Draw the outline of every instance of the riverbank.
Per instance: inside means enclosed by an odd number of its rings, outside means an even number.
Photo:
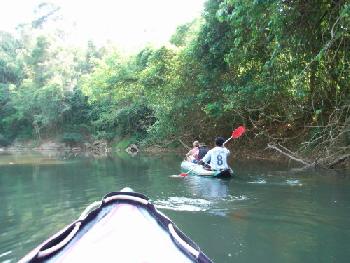
[[[0,152],[17,152],[26,151],[49,152],[69,152],[78,154],[79,153],[94,153],[97,155],[104,155],[108,153],[127,151],[128,145],[122,148],[115,148],[110,145],[103,142],[104,146],[101,149],[101,142],[86,143],[73,147],[63,143],[52,140],[48,140],[40,143],[34,141],[30,141],[18,143],[5,147],[0,148]],[[287,159],[283,156],[279,155],[275,152],[263,147],[259,147],[255,148],[251,146],[237,145],[232,146],[228,146],[234,158],[245,159],[258,159],[265,160],[284,161]],[[183,146],[173,147],[167,147],[156,145],[153,145],[144,147],[137,146],[140,153],[156,154],[169,153],[176,153],[180,155],[184,155],[187,153],[188,149]]]
[[[169,146],[154,145],[142,146],[134,144],[120,143],[109,144],[103,140],[98,140],[91,142],[86,142],[76,145],[68,145],[68,144],[53,140],[44,140],[39,142],[32,140],[31,141],[21,142],[16,142],[13,144],[6,147],[0,147],[0,152],[23,152],[27,151],[48,152],[52,155],[77,156],[88,156],[99,157],[106,156],[115,152],[126,152],[133,156],[139,153],[155,154],[174,153],[181,155],[185,155],[188,150],[185,145]],[[285,155],[269,147],[267,143],[259,141],[253,143],[245,141],[245,142],[236,141],[227,145],[231,152],[231,158],[245,160],[265,160],[283,162],[290,161],[293,166],[308,166]],[[347,159],[339,165],[334,165],[333,169],[350,169],[350,161]],[[133,149],[137,148],[136,152],[130,152],[130,145]],[[310,155],[309,160],[313,159]]]
[[[28,151],[41,152],[47,153],[50,155],[59,155],[74,156],[83,155],[87,156],[91,155],[96,156],[106,156],[110,150],[106,141],[102,140],[98,140],[91,142],[86,142],[79,144],[71,145],[61,142],[54,140],[43,140],[41,141],[30,140],[18,142],[17,141],[10,145],[6,147],[0,147],[0,152],[24,152]]]

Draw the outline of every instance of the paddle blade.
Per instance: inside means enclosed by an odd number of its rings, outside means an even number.
[[[240,137],[246,130],[244,126],[239,126],[239,127],[235,129],[232,133],[231,137],[235,139]]]
[[[188,173],[181,173],[180,175],[181,177],[185,177],[188,176]]]

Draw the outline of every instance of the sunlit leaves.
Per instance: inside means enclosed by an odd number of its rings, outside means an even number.
[[[276,125],[296,127],[305,123],[325,121],[335,109],[341,108],[348,102],[350,74],[349,51],[350,5],[344,1],[291,1],[257,0],[253,1],[237,0],[208,0],[201,18],[179,26],[170,40],[173,45],[157,48],[149,46],[132,56],[125,56],[110,46],[100,48],[90,41],[85,49],[71,50],[58,46],[54,38],[23,30],[20,41],[8,35],[2,35],[0,54],[0,79],[2,90],[0,94],[0,103],[6,106],[6,116],[1,115],[1,124],[26,124],[41,132],[59,124],[87,124],[93,136],[112,140],[115,136],[134,136],[155,142],[173,140],[180,138],[205,137],[231,129],[232,121],[246,122],[254,127],[267,129]]]

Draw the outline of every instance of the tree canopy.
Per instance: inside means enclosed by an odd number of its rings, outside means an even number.
[[[111,46],[97,48],[91,40],[84,49],[72,49],[59,44],[60,34],[43,35],[41,29],[51,17],[58,19],[59,7],[45,6],[40,16],[30,25],[20,27],[21,33],[18,38],[6,32],[0,32],[0,135],[9,141],[20,138],[38,138],[73,132],[80,132],[96,138],[104,138],[111,141],[118,137],[133,136],[140,143],[166,143],[173,140],[189,141],[195,138],[206,140],[217,135],[229,136],[232,128],[244,123],[249,129],[248,138],[252,138],[294,145],[298,142],[300,152],[310,152],[342,154],[349,151],[350,71],[350,4],[346,0],[280,1],[207,0],[202,16],[192,22],[179,26],[169,41],[172,45],[155,48],[148,45],[134,55],[126,56]]]

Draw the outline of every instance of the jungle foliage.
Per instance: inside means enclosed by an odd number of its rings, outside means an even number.
[[[2,31],[0,35],[0,130],[2,141],[12,140],[16,138],[40,138],[64,133],[71,134],[79,133],[109,140],[119,137],[135,136],[141,142],[151,144],[164,144],[177,140],[188,142],[194,138],[205,140],[219,134],[228,136],[233,127],[244,124],[250,129],[246,141],[259,139],[286,144],[298,143],[300,152],[315,152],[340,155],[350,151],[350,3],[345,0],[312,0],[308,1],[290,0],[207,0],[201,17],[188,24],[180,25],[170,40],[172,45],[156,48],[148,46],[132,56],[126,56],[109,46],[98,48],[90,41],[84,50],[68,48],[62,45],[58,35],[42,35],[43,22],[37,27],[27,25],[20,27],[18,37]]]

